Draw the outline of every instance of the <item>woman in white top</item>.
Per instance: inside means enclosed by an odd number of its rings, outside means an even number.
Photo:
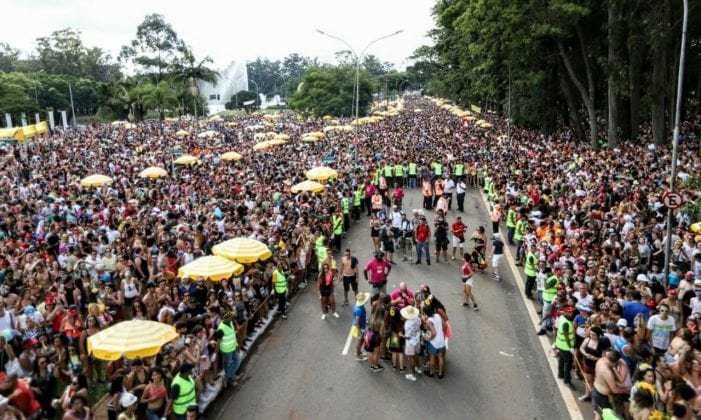
[[[444,374],[445,337],[444,334],[444,323],[443,319],[436,311],[431,304],[423,306],[424,314],[423,318],[424,324],[430,334],[428,346],[429,360],[429,372],[425,375],[433,378],[434,372],[438,372],[438,378],[443,378]]]

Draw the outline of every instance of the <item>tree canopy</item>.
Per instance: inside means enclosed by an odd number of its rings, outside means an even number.
[[[353,107],[353,92],[355,85],[355,68],[348,66],[326,66],[312,68],[305,73],[301,86],[290,99],[290,107],[304,114],[319,116],[327,115],[336,116],[352,116],[351,111]],[[360,115],[364,115],[372,100],[373,86],[369,75],[366,71],[362,71],[359,80],[359,105]]]

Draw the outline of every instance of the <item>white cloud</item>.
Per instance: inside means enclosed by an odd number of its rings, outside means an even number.
[[[137,27],[148,13],[162,13],[179,35],[191,46],[199,57],[209,54],[221,68],[233,60],[250,60],[259,56],[278,59],[295,52],[329,62],[333,61],[335,52],[347,48],[339,42],[319,35],[315,30],[317,28],[346,40],[359,52],[371,40],[401,29],[404,33],[373,45],[367,52],[401,67],[408,65],[406,60],[418,46],[431,42],[425,35],[434,26],[430,12],[434,0],[311,0],[289,1],[279,0],[247,1],[200,0],[192,2],[181,2],[170,0],[126,0],[118,1],[90,0],[5,0],[2,9],[9,16],[0,27],[0,39],[25,51],[33,51],[35,38],[66,27],[82,30],[84,42],[89,46],[99,46],[116,56],[122,46],[134,38]]]

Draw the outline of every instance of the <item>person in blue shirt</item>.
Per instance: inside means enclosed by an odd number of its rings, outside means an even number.
[[[636,290],[632,294],[632,301],[625,302],[623,306],[623,316],[626,320],[628,325],[633,325],[635,317],[641,312],[647,320],[650,316],[648,307],[641,302],[642,297],[640,291]]]
[[[371,296],[365,292],[360,292],[356,294],[356,303],[354,309],[353,322],[353,326],[357,328],[359,332],[355,350],[356,356],[356,360],[361,361],[367,360],[367,356],[362,353],[361,350],[363,344],[367,318],[365,305]]]

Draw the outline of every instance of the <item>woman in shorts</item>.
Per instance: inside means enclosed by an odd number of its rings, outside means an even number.
[[[334,273],[330,268],[328,264],[324,263],[321,271],[318,276],[318,291],[320,298],[322,312],[321,319],[325,320],[327,317],[328,308],[330,308],[335,318],[340,318],[336,310],[334,293],[335,275]]]
[[[463,284],[463,299],[462,306],[469,307],[469,301],[472,301],[474,310],[477,311],[478,309],[476,301],[472,292],[473,284],[474,281],[473,278],[474,271],[470,262],[471,258],[470,254],[464,252],[463,257],[463,264],[461,268],[461,280]]]
[[[405,341],[404,346],[404,354],[408,362],[410,370],[409,374],[405,375],[408,381],[416,381],[416,375],[420,374],[419,360],[420,346],[421,322],[418,309],[410,305],[403,308],[400,312],[403,319],[405,319],[403,328],[403,332]]]
[[[370,354],[369,360],[371,369],[375,374],[384,370],[384,369],[379,362],[381,337],[381,332],[383,325],[385,314],[385,310],[383,305],[376,305],[373,310],[368,327],[364,337],[364,347],[368,354]]]

